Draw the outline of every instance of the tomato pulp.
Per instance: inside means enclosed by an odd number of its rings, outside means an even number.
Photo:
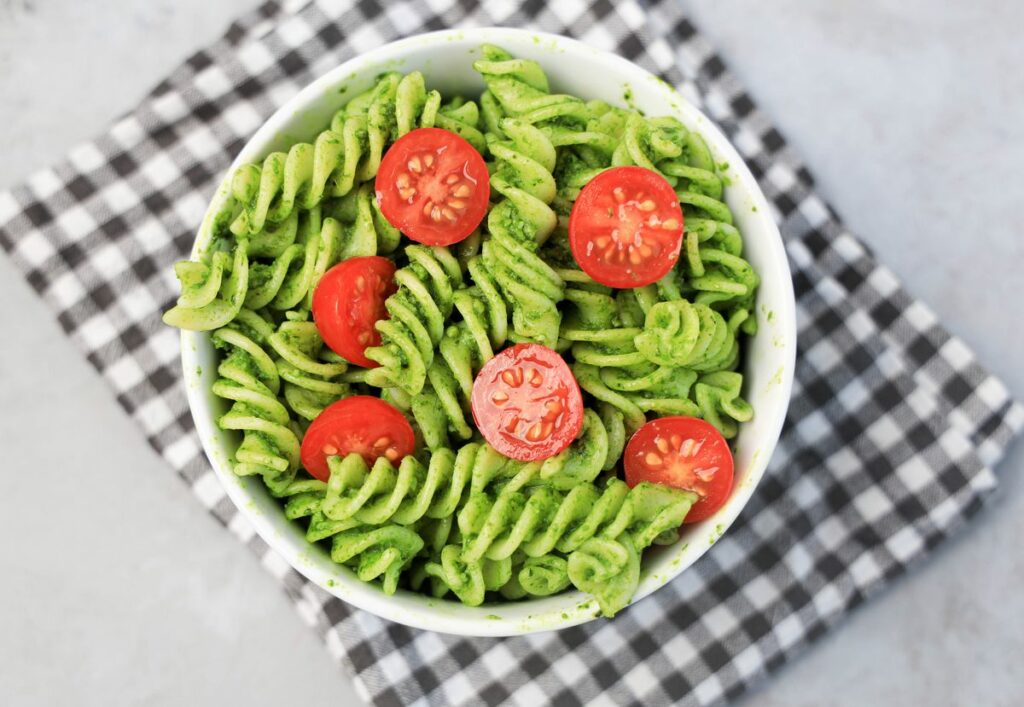
[[[681,247],[684,222],[682,209],[674,189],[661,175],[641,167],[628,166],[609,169],[594,177],[582,190],[573,207],[569,222],[569,243],[576,261],[585,272],[598,282],[615,288],[635,288],[655,282],[668,273],[677,263]]]
[[[395,464],[415,450],[415,435],[409,422],[396,408],[378,398],[367,396],[353,396],[338,401],[325,408],[311,423],[302,440],[301,449],[302,464],[311,475],[325,482],[329,480],[330,474],[327,458],[331,456],[345,456],[351,453],[359,453],[369,465],[382,456]]]
[[[375,182],[376,195],[382,212],[389,222],[412,240],[429,245],[446,246],[463,240],[474,231],[486,215],[489,201],[489,174],[482,156],[472,145],[458,135],[439,128],[418,128],[398,139],[384,155]]]
[[[583,404],[580,389],[570,369],[558,353],[539,344],[519,344],[504,350],[483,366],[474,383],[472,394],[472,409],[475,422],[482,435],[500,453],[516,460],[529,461],[547,458],[565,449],[579,433],[583,419]]]
[[[322,276],[315,289],[312,304],[313,318],[321,337],[330,349],[352,363],[368,368],[378,366],[363,353],[367,347],[380,345],[381,337],[375,326],[376,322],[387,317],[384,300],[397,289],[393,279],[396,268],[390,259],[378,256],[368,256],[349,259],[333,267]]]
[[[644,480],[690,491],[697,495],[698,499],[689,512],[684,522],[691,523],[706,519],[719,509],[729,496],[733,485],[734,465],[732,454],[726,441],[715,427],[700,418],[680,417],[659,418],[645,424],[633,435],[626,447],[623,458],[627,483],[632,487]]]

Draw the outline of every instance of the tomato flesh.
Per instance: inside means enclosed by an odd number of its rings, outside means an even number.
[[[303,437],[301,447],[301,460],[304,467],[311,475],[325,482],[329,480],[330,474],[327,458],[355,453],[362,455],[367,464],[371,464],[380,456],[395,464],[415,450],[415,436],[410,424],[400,411],[381,399],[369,396],[352,396],[338,401],[325,408],[313,421]]]
[[[389,222],[412,240],[429,245],[444,246],[461,241],[474,231],[486,215],[489,198],[489,174],[482,156],[466,140],[455,134],[439,128],[421,128],[409,132],[394,143],[384,155],[375,182],[376,195],[382,212]]]
[[[579,433],[583,420],[583,404],[580,389],[567,364],[555,351],[537,344],[519,344],[504,350],[484,365],[475,380],[472,393],[472,409],[475,422],[485,439],[501,454],[522,461],[533,461],[553,456],[567,447]]]
[[[321,337],[329,348],[353,364],[369,368],[379,365],[365,356],[365,348],[381,344],[380,334],[374,327],[378,320],[388,318],[384,300],[397,290],[393,278],[396,268],[390,259],[378,256],[369,256],[349,259],[333,267],[322,276],[315,289],[312,304],[313,317]]]
[[[677,263],[681,247],[684,222],[682,209],[674,189],[661,175],[642,167],[626,166],[607,170],[594,177],[582,190],[573,207],[569,222],[569,243],[576,261],[585,272],[598,282],[615,288],[635,288],[655,282],[668,273]]]
[[[694,492],[699,498],[690,510],[684,522],[693,523],[706,519],[716,512],[728,498],[733,484],[734,464],[732,454],[726,441],[714,426],[701,419],[689,417],[665,417],[646,423],[632,437],[626,447],[623,458],[627,483],[632,487],[644,480]]]

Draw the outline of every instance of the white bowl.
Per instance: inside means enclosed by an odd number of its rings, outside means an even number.
[[[727,163],[730,183],[725,196],[744,238],[746,256],[762,279],[756,310],[759,333],[746,343],[745,395],[755,409],[755,419],[742,425],[736,444],[736,485],[728,501],[712,518],[686,527],[676,544],[646,551],[635,601],[642,599],[690,567],[732,523],[751,497],[776,445],[788,405],[795,360],[795,311],[791,277],[783,245],[766,200],[749,170],[723,134],[707,118],[662,81],[627,60],[564,37],[506,28],[439,31],[394,42],[349,60],[310,85],[280,108],[255,134],[234,161],[229,174],[240,165],[261,159],[272,150],[286,149],[294,140],[309,140],[329,123],[333,114],[350,97],[370,86],[382,70],[423,71],[429,84],[447,94],[478,95],[485,86],[471,67],[482,43],[498,44],[514,55],[539,61],[550,79],[552,90],[622,105],[624,90],[632,92],[631,103],[651,115],[673,115],[705,138],[718,163]],[[451,600],[440,600],[402,590],[388,597],[378,587],[359,581],[349,570],[332,562],[326,551],[307,542],[299,524],[288,521],[259,478],[238,478],[229,464],[238,438],[216,426],[226,404],[209,393],[216,376],[217,356],[207,333],[182,332],[182,358],[189,402],[207,456],[230,497],[261,537],[295,569],[329,593],[368,612],[409,626],[462,635],[501,636],[564,628],[586,622],[598,616],[596,601],[576,590],[545,598],[468,607]],[[192,253],[199,254],[209,243],[209,218],[224,198],[228,186],[226,178],[212,202]]]

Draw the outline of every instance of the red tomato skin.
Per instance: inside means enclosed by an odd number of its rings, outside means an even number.
[[[300,454],[303,467],[314,477],[325,482],[329,481],[330,471],[327,461],[327,456],[344,456],[353,452],[360,453],[368,464],[372,464],[379,456],[386,456],[395,466],[405,456],[413,453],[415,449],[415,436],[411,425],[401,412],[381,399],[370,396],[352,396],[332,403],[313,420],[302,439]],[[374,446],[376,442],[385,438],[391,443],[385,446]]]
[[[518,344],[503,350],[484,366],[475,379],[471,398],[474,421],[488,443],[504,456],[521,461],[534,461],[551,457],[568,447],[580,432],[583,422],[583,403],[580,388],[569,367],[557,352],[538,344]],[[546,422],[551,422],[550,432],[534,441],[528,438],[537,424],[542,431]],[[494,402],[496,395],[506,395],[509,401],[500,406]],[[530,410],[522,408],[520,414],[514,413],[521,401],[530,404]],[[522,420],[511,433],[507,428],[511,420]],[[533,384],[532,370],[541,374],[541,382]],[[512,385],[502,377],[507,373],[512,381]],[[560,406],[555,413],[554,402]]]
[[[684,215],[674,189],[660,174],[638,166],[624,166],[609,169],[597,175],[583,188],[572,209],[568,226],[570,247],[576,261],[589,276],[599,283],[616,288],[636,288],[655,282],[670,272],[678,261],[684,228]],[[601,257],[601,250],[615,249],[613,244],[597,245],[602,238],[610,239],[620,226],[627,227],[622,218],[632,219],[630,231],[640,230],[645,242],[636,245],[631,238],[623,242],[628,250],[622,251],[623,262],[609,262]],[[643,202],[651,201],[655,206],[651,211],[642,211],[634,195],[644,194]],[[658,251],[645,257],[639,249],[644,246]],[[622,189],[623,201],[619,203],[614,195],[617,189]],[[642,219],[657,219],[658,226],[651,226]],[[633,247],[641,261],[633,263],[628,259],[634,256]]]
[[[698,418],[678,416],[659,418],[645,424],[630,438],[623,455],[626,481],[631,488],[644,480],[695,492],[699,498],[687,515],[683,523],[696,523],[713,515],[726,501],[733,489],[734,461],[727,442],[713,425]],[[707,478],[701,478],[694,470],[707,474],[708,469],[715,469]],[[683,454],[684,459],[679,459],[678,449],[691,450],[691,454]],[[682,441],[681,445],[673,445],[673,436]],[[651,454],[663,461],[653,466],[655,459]],[[688,440],[692,440],[690,447],[686,446]]]
[[[482,155],[460,135],[438,128],[418,128],[401,137],[385,152],[375,180],[376,197],[382,213],[391,224],[412,240],[431,246],[448,246],[465,239],[477,228],[487,214],[490,190],[489,184],[490,176]],[[454,184],[448,184],[443,181],[453,175],[458,176]],[[416,158],[420,172],[413,171],[410,166]],[[427,158],[437,161],[426,165]],[[404,186],[399,184],[399,179],[405,179]],[[432,205],[438,209],[435,215]]]
[[[375,322],[388,316],[384,306],[384,300],[397,289],[392,278],[397,269],[390,259],[378,256],[367,256],[348,259],[334,266],[321,277],[314,291],[312,306],[313,319],[324,342],[333,351],[355,365],[370,368],[380,365],[364,356],[365,348],[381,344],[380,334],[374,327]],[[355,310],[360,296],[356,291],[358,276],[368,279],[371,290],[362,295],[365,299],[361,312]],[[368,337],[365,343],[360,343],[358,337],[364,333]],[[383,290],[374,290],[375,283],[384,283]],[[356,321],[358,315],[362,315],[361,321]]]

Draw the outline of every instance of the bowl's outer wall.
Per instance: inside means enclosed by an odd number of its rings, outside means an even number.
[[[348,98],[369,87],[381,71],[423,71],[429,86],[450,95],[478,96],[484,84],[471,67],[482,43],[496,43],[517,56],[541,61],[554,91],[641,108],[647,115],[673,115],[704,136],[730,181],[725,197],[744,236],[746,256],[762,279],[756,311],[760,331],[746,345],[744,394],[755,408],[755,419],[743,425],[736,441],[736,480],[733,495],[714,517],[686,527],[678,543],[646,552],[636,602],[685,570],[718,539],[743,508],[763,474],[777,441],[789,401],[795,358],[795,312],[791,278],[783,245],[765,198],[737,152],[711,122],[663,82],[624,59],[562,37],[504,28],[443,31],[401,40],[355,58],[314,82],[274,114],[239,154],[231,169],[318,134]],[[308,544],[299,525],[288,521],[259,479],[236,477],[229,462],[238,439],[215,426],[225,404],[209,392],[216,375],[217,357],[207,334],[182,332],[183,366],[190,406],[206,453],[227,493],[262,538],[293,567],[328,592],[367,611],[409,626],[465,635],[509,635],[569,627],[596,617],[597,603],[577,591],[524,602],[472,607],[402,591],[387,597],[375,586],[358,581],[350,571],[333,563],[322,549]],[[203,221],[193,254],[201,253],[209,241],[208,222]],[[226,178],[208,210],[208,217],[224,197]]]

